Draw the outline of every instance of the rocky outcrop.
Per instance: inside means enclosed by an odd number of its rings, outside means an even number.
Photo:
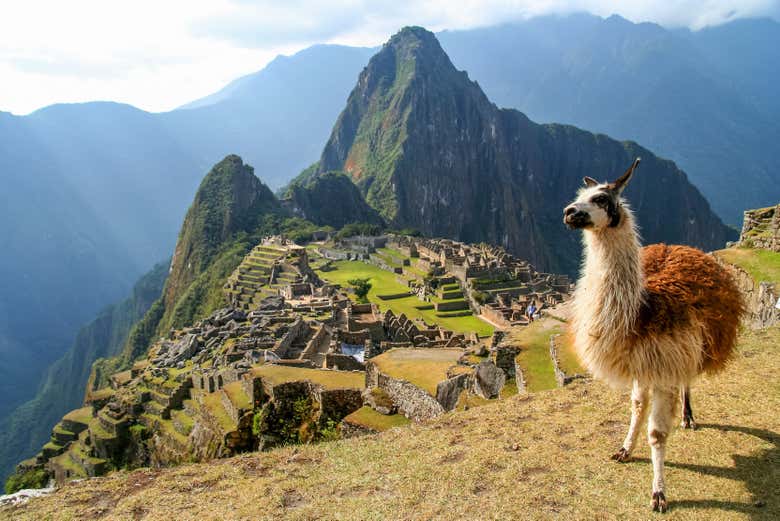
[[[765,208],[749,210],[744,212],[744,219],[739,241],[742,246],[751,248],[764,249],[776,252],[780,252],[780,204]]]
[[[474,391],[476,395],[486,399],[490,399],[498,397],[506,381],[506,376],[503,370],[499,369],[496,365],[488,361],[483,361],[477,367],[474,376]]]
[[[292,213],[320,225],[329,225],[340,229],[347,224],[357,222],[375,224],[383,224],[382,219],[376,211],[367,204],[356,187],[346,175],[336,172],[328,172],[304,182],[292,183],[283,202]]]

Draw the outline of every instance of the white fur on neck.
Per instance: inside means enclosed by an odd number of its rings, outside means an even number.
[[[581,277],[578,282],[573,301],[573,327],[576,345],[584,362],[596,376],[618,383],[614,375],[603,369],[610,359],[620,354],[615,351],[626,349],[626,341],[632,332],[643,299],[644,278],[641,264],[640,241],[632,213],[626,203],[621,201],[621,216],[619,226],[584,231],[585,255]]]

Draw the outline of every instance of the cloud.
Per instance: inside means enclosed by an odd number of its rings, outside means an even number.
[[[133,2],[110,2],[103,0],[26,0],[5,5],[0,22],[0,109],[22,114],[51,103],[107,99],[129,103],[148,110],[167,110],[215,91],[237,77],[260,69],[277,54],[289,54],[315,42],[360,45],[378,45],[404,25],[422,25],[432,30],[463,29],[525,19],[536,15],[585,11],[604,16],[616,13],[634,22],[652,21],[668,27],[688,26],[695,29],[743,17],[760,16],[780,17],[780,0],[566,0],[333,0],[329,1],[291,0],[284,2],[265,0],[137,0]]]
[[[589,0],[375,0],[333,0],[329,2],[310,0],[296,0],[282,3],[268,0],[234,0],[227,8],[215,16],[199,20],[193,26],[193,33],[224,39],[243,46],[258,47],[294,42],[325,41],[370,45],[378,43],[404,25],[421,25],[433,30],[470,28],[520,20],[547,14],[566,14],[585,11],[602,16],[618,14],[634,22],[652,21],[668,27],[688,27],[695,29],[723,23],[737,18],[761,16],[780,18],[780,0],[637,0],[621,1]]]

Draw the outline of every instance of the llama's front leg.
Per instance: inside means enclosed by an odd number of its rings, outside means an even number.
[[[631,421],[627,435],[620,450],[612,456],[612,459],[619,462],[625,462],[629,460],[632,452],[636,445],[637,438],[648,413],[648,388],[640,386],[639,381],[634,381],[631,396]]]
[[[668,438],[672,430],[677,402],[677,389],[660,388],[655,387],[652,394],[652,403],[648,427],[648,439],[651,449],[654,476],[652,490],[652,510],[660,512],[665,512],[667,508],[667,501],[665,496],[664,465],[665,451]]]
[[[681,427],[685,429],[696,429],[696,425],[692,411],[690,399],[690,387],[686,385],[681,390],[680,399],[681,397],[682,418]]]

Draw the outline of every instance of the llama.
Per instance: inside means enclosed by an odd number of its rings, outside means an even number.
[[[648,434],[654,472],[651,507],[654,511],[665,512],[667,508],[664,477],[665,448],[671,431],[679,393],[683,405],[683,427],[695,428],[690,402],[689,384],[700,374],[716,372],[724,367],[734,352],[738,326],[744,308],[741,296],[729,274],[710,256],[692,247],[658,244],[642,248],[632,211],[621,195],[640,161],[638,157],[628,170],[613,183],[600,183],[589,177],[584,178],[585,187],[578,192],[576,200],[564,209],[564,223],[573,229],[583,230],[585,257],[572,305],[572,332],[577,352],[588,370],[595,376],[615,386],[632,386],[630,428],[621,449],[611,458],[621,463],[629,460],[643,422],[649,417]]]

